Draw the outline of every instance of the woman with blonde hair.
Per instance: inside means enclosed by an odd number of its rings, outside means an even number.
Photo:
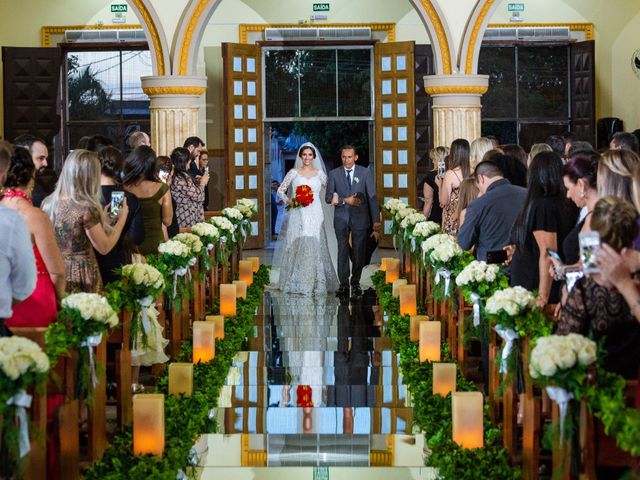
[[[431,162],[431,169],[427,174],[424,180],[422,189],[424,198],[423,212],[427,219],[441,224],[442,218],[442,209],[439,202],[439,191],[444,174],[448,167],[448,158],[449,148],[440,146],[430,150],[429,155]]]
[[[543,152],[548,152],[553,151],[551,147],[548,144],[544,143],[535,143],[537,144],[533,144],[527,157],[526,167],[527,165],[527,168],[530,164],[532,160],[538,153]]]
[[[471,142],[470,149],[470,170],[474,171],[477,164],[481,162],[485,154],[489,151],[494,149],[494,145],[492,141],[488,138],[484,137],[479,137]]]
[[[99,292],[103,286],[94,249],[103,255],[108,253],[115,246],[124,228],[128,213],[128,207],[125,199],[123,205],[113,218],[114,225],[110,227],[111,219],[108,206],[103,210],[100,202],[101,196],[101,166],[97,154],[88,150],[76,149],[66,158],[54,192],[43,201],[42,208],[52,221],[57,241],[64,259],[67,278],[67,287],[68,291]]]
[[[633,197],[634,171],[640,164],[640,157],[635,153],[629,150],[608,150],[602,154],[598,167],[597,174],[597,184],[598,196],[602,197],[610,195],[617,197],[628,202],[633,203]]]

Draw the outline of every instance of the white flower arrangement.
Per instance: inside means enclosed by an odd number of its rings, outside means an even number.
[[[579,334],[572,333],[565,336],[559,335],[552,335],[538,338],[536,344],[531,353],[531,357],[529,367],[530,376],[535,379],[542,377],[552,377],[561,371],[574,368],[577,364],[583,367],[587,367],[595,362],[597,358],[597,343]]]
[[[237,209],[242,213],[245,219],[249,219],[255,215],[258,211],[257,205],[254,201],[250,199],[243,198],[237,200],[235,207]]]
[[[210,223],[205,222],[201,222],[192,226],[191,231],[194,234],[202,238],[215,241],[219,238],[219,232],[217,227]]]
[[[414,214],[412,213],[417,213],[417,210],[411,207],[405,205],[398,209],[395,213],[394,218],[396,222],[402,222],[403,219],[409,215]]]
[[[106,298],[98,294],[92,293],[75,293],[64,298],[61,303],[63,308],[69,308],[77,310],[84,320],[92,320],[106,325],[111,328],[115,327],[119,322],[118,316],[109,303]]]
[[[222,215],[230,220],[234,223],[236,223],[240,222],[245,218],[242,212],[238,209],[234,207],[227,207],[222,210]]]
[[[435,222],[431,221],[422,221],[415,224],[412,234],[413,237],[417,237],[428,238],[440,232],[440,225]]]
[[[236,227],[228,218],[219,216],[211,217],[210,222],[220,230],[223,230],[227,232],[232,233],[236,231]]]
[[[174,236],[173,240],[181,242],[188,246],[192,254],[195,255],[199,254],[203,248],[203,244],[199,237],[192,233],[180,233]]]
[[[176,240],[169,240],[159,244],[158,248],[158,252],[162,254],[170,255],[174,256],[187,258],[191,257],[191,249],[186,244]]]
[[[527,310],[535,306],[535,297],[531,292],[520,286],[516,286],[496,291],[487,301],[486,306],[486,310],[488,314],[498,315],[501,310],[507,313],[509,316],[514,317]]]
[[[410,213],[402,219],[400,225],[402,229],[407,229],[421,222],[426,222],[426,216],[420,212],[415,211]]]
[[[456,284],[459,286],[464,286],[472,284],[486,283],[490,283],[495,281],[500,270],[499,266],[492,264],[487,264],[486,262],[474,260],[461,271],[456,278]]]
[[[14,336],[0,338],[0,371],[10,379],[15,381],[28,372],[31,371],[35,373],[46,373],[50,367],[50,363],[48,358],[39,345],[31,340],[24,337]]]
[[[445,264],[458,257],[462,254],[462,250],[454,239],[453,241],[442,242],[430,251],[429,257],[432,262],[437,263]]]
[[[436,234],[431,236],[424,241],[421,246],[423,251],[425,255],[428,254],[438,246],[446,243],[455,242],[455,238],[448,234]]]
[[[392,214],[394,214],[400,209],[408,206],[407,204],[398,199],[393,198],[386,201],[384,205],[385,210],[386,210]]]
[[[154,267],[148,264],[137,263],[135,264],[129,264],[122,267],[121,276],[127,279],[135,284],[156,289],[162,289],[164,286],[164,279],[161,273]]]

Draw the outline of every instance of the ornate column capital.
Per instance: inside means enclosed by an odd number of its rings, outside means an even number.
[[[457,74],[455,75],[431,75],[423,77],[426,92],[433,97],[433,105],[480,104],[480,96],[488,91],[489,77],[486,75],[465,75]]]

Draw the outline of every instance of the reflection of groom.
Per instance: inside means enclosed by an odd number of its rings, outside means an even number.
[[[362,294],[359,284],[362,270],[365,265],[367,244],[370,228],[373,222],[373,233],[369,235],[378,239],[380,232],[380,212],[375,190],[375,183],[372,172],[367,168],[355,164],[358,158],[353,146],[346,146],[341,149],[341,157],[343,166],[336,168],[329,172],[325,201],[335,206],[334,226],[338,247],[338,275],[340,283],[339,295],[348,295],[350,283],[354,295]],[[352,264],[350,273],[350,247]],[[349,238],[351,234],[351,248],[349,244]]]

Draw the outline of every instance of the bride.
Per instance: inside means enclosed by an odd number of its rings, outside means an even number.
[[[313,193],[313,202],[308,206],[289,209],[282,226],[274,254],[273,267],[279,271],[279,278],[275,283],[279,289],[286,293],[314,295],[337,291],[338,285],[335,264],[336,260],[332,257],[331,252],[335,255],[337,248],[329,249],[327,241],[336,243],[332,225],[332,209],[323,202],[327,179],[325,167],[320,154],[313,144],[305,143],[299,149],[294,167],[286,175],[276,194],[289,205],[293,204],[286,191],[291,187],[291,196],[295,197],[296,188],[303,184],[309,186]]]

